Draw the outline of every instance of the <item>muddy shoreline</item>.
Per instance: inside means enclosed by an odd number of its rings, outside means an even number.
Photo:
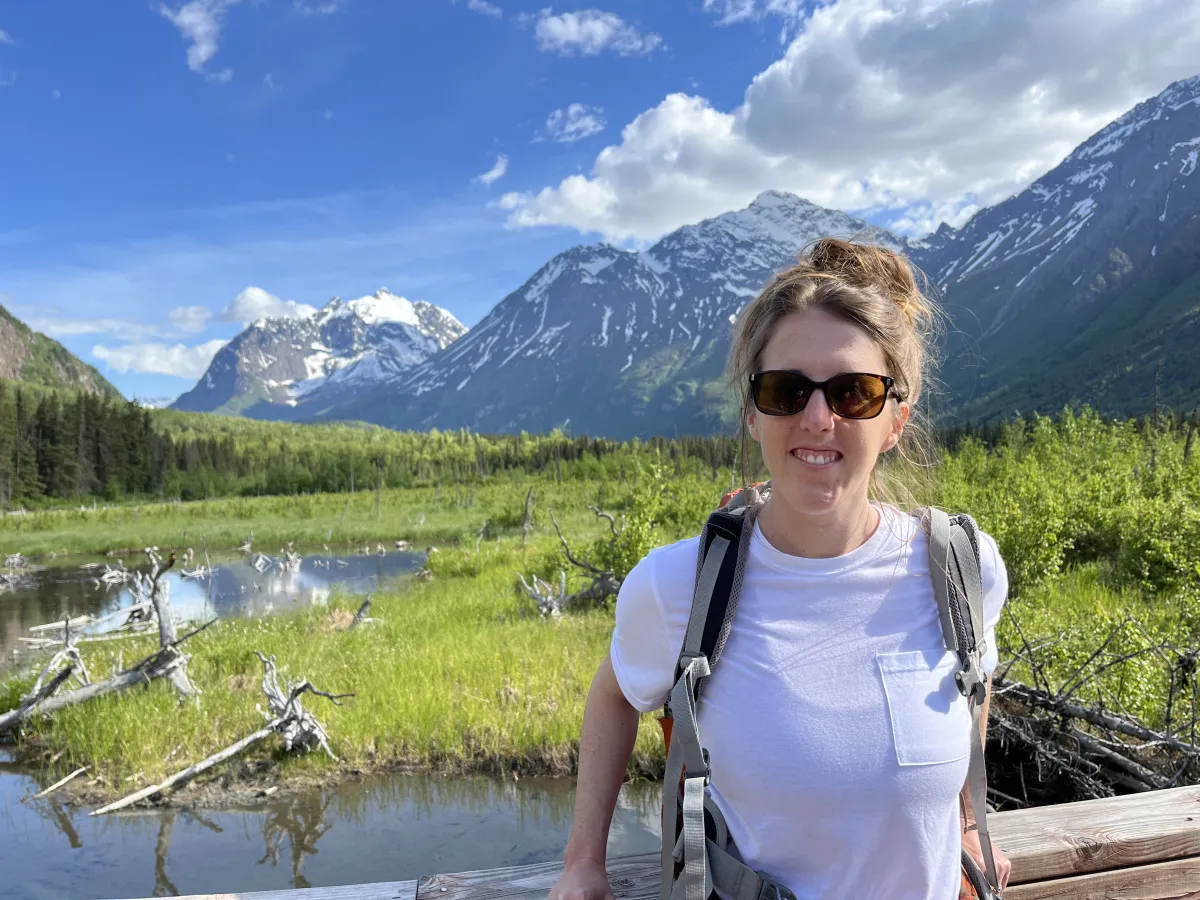
[[[446,761],[436,764],[395,759],[355,765],[339,764],[319,772],[290,772],[281,757],[263,757],[238,760],[197,778],[175,791],[154,795],[133,808],[218,810],[251,809],[318,789],[334,787],[374,777],[419,775],[445,777],[484,776],[503,779],[542,778],[569,779],[577,775],[577,757],[574,749],[549,752],[537,758],[493,758],[462,761]],[[52,796],[69,808],[96,809],[148,785],[138,780],[111,786],[102,777],[98,780],[86,773],[53,792]],[[10,749],[14,758],[4,767],[33,777],[44,788],[72,770],[47,772],[43,769],[49,751],[28,746]],[[645,758],[640,753],[631,761],[626,781],[657,782],[662,780],[665,760]]]

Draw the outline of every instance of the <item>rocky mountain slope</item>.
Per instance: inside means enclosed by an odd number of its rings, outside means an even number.
[[[303,402],[306,410],[316,410],[346,400],[367,387],[393,380],[444,348],[467,331],[449,312],[422,301],[412,302],[383,288],[372,296],[346,301],[336,298],[309,318],[267,318],[254,322],[219,351],[197,385],[174,402],[172,408],[189,411],[235,413],[264,418],[295,418],[292,408]]]
[[[502,300],[468,335],[397,380],[357,394],[350,402],[321,410],[319,417],[368,419],[388,426],[421,429],[469,427],[481,431],[544,431],[561,425],[577,432],[622,436],[709,430],[721,421],[719,378],[726,357],[731,320],[775,270],[791,262],[802,245],[823,234],[864,235],[897,247],[900,239],[840,212],[825,209],[788,194],[767,191],[747,208],[679,229],[644,252],[630,252],[604,245],[582,246],[557,255],[519,289]]]
[[[730,427],[731,416],[720,381],[733,318],[773,272],[791,263],[798,249],[816,236],[856,234],[905,249],[931,280],[952,320],[939,377],[946,390],[932,412],[943,422],[996,419],[1033,408],[1051,415],[1065,404],[1088,403],[1106,414],[1132,415],[1148,410],[1158,372],[1161,403],[1178,408],[1200,404],[1200,200],[1200,81],[1179,81],[1100,131],[1029,188],[979,213],[958,230],[945,226],[920,241],[907,242],[846,215],[781,192],[765,192],[747,208],[679,229],[644,252],[630,252],[602,245],[576,247],[553,258],[462,338],[421,354],[374,349],[374,335],[336,352],[313,324],[256,325],[219,354],[207,376],[208,407],[301,419],[362,419],[398,428],[470,428],[481,431],[543,431],[556,427],[617,437],[706,432]]]
[[[1200,78],[1172,84],[1164,93],[1140,104],[1078,147],[1064,162],[1016,196],[976,214],[961,230],[939,230],[913,258],[940,287],[957,333],[948,344],[943,377],[952,392],[949,408],[959,420],[994,418],[1017,409],[1055,413],[1063,404],[1086,402],[1110,414],[1135,414],[1149,409],[1156,370],[1161,367],[1162,402],[1179,406],[1200,402],[1200,184]]]
[[[29,383],[50,388],[82,389],[108,397],[119,398],[121,393],[94,368],[81,361],[58,342],[32,330],[0,305],[0,378]]]

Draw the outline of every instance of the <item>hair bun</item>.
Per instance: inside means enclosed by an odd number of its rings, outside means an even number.
[[[918,286],[912,266],[902,254],[881,245],[861,243],[826,237],[815,241],[801,258],[813,273],[841,279],[854,286],[878,290],[893,300],[912,326],[916,326],[919,321],[930,316],[931,310]]]

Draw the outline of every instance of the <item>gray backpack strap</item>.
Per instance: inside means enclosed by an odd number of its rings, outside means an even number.
[[[928,511],[930,570],[946,648],[958,654],[960,669],[955,675],[960,692],[967,698],[971,719],[971,748],[968,775],[968,787],[986,868],[986,875],[991,891],[999,892],[999,886],[987,817],[987,788],[984,749],[980,732],[983,700],[986,694],[986,681],[981,670],[981,660],[986,647],[984,639],[983,596],[977,527],[970,515],[960,514],[952,516],[932,506]]]
[[[693,602],[665,714],[673,720],[663,785],[662,878],[660,900],[708,900],[715,888],[733,900],[796,900],[790,893],[767,876],[750,868],[730,852],[727,826],[717,806],[708,798],[709,758],[699,734],[696,710],[702,688],[725,647],[736,611],[755,517],[761,505],[756,491],[752,497],[711,514],[701,534]]]

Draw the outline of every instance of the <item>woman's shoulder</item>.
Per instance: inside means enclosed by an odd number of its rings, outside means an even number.
[[[626,578],[625,583],[634,585],[655,596],[656,600],[665,607],[671,605],[672,599],[681,595],[691,600],[691,588],[695,578],[700,536],[693,536],[651,549],[634,567]],[[681,587],[686,587],[685,591],[679,591]]]

